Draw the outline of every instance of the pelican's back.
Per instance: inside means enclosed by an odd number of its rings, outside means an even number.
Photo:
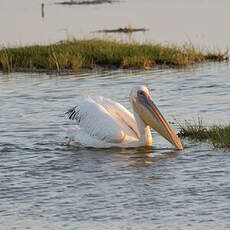
[[[100,96],[100,97],[87,98],[80,102],[73,108],[67,112],[68,118],[72,120],[76,120],[81,129],[83,129],[89,136],[97,139],[103,141],[111,143],[121,143],[125,140],[126,136],[130,136],[138,138],[138,130],[133,115],[126,109],[122,105],[111,100]]]

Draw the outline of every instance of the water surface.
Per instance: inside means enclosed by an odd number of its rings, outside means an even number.
[[[135,28],[145,27],[150,31],[143,33],[136,33],[129,37],[125,35],[110,34],[109,37],[126,40],[144,41],[153,42],[182,44],[186,42],[190,42],[202,48],[219,48],[225,50],[230,47],[230,32],[229,28],[230,14],[229,15],[230,3],[228,0],[191,0],[187,1],[181,0],[123,0],[110,4],[71,6],[56,5],[55,2],[61,2],[64,0],[19,0],[0,0],[0,24],[1,30],[0,45],[24,45],[38,43],[44,44],[74,37],[79,38],[104,37],[104,35],[90,32],[105,29],[116,29],[120,27],[131,26]],[[45,3],[45,17],[41,18],[41,2]]]
[[[195,118],[200,114],[204,120],[210,123],[215,122],[229,123],[230,112],[229,108],[230,68],[226,63],[219,64],[206,64],[187,70],[156,69],[152,71],[111,71],[82,73],[66,76],[58,76],[43,74],[12,73],[7,75],[0,73],[0,182],[0,227],[5,230],[44,229],[154,229],[230,229],[230,185],[229,177],[230,165],[229,150],[223,150],[213,149],[209,143],[199,143],[183,140],[185,151],[177,151],[157,134],[153,132],[153,148],[118,149],[99,149],[65,146],[65,136],[62,129],[73,125],[74,123],[65,119],[64,112],[85,96],[103,95],[119,102],[130,109],[128,94],[132,87],[141,84],[145,84],[150,88],[154,101],[170,121],[176,119],[181,122]],[[173,126],[178,132],[178,125]]]

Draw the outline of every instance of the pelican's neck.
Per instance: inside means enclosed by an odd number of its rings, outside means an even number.
[[[134,116],[139,130],[140,136],[140,141],[141,145],[146,146],[151,146],[152,144],[152,137],[148,124],[147,126],[144,122],[140,117],[138,113],[134,110]]]

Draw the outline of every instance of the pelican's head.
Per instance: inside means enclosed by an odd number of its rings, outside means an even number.
[[[156,131],[167,140],[174,145],[180,150],[183,150],[183,147],[180,141],[180,140],[175,132],[172,127],[156,106],[153,101],[150,93],[147,87],[145,86],[137,86],[139,87],[134,87],[131,91],[130,96],[130,100],[134,110],[137,112],[146,125],[148,125]]]

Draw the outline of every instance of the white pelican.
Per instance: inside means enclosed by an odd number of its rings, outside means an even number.
[[[172,127],[153,102],[149,90],[144,86],[139,86],[132,89],[130,93],[130,100],[133,110],[133,114],[131,113],[120,104],[109,99],[99,96],[86,99],[80,102],[66,113],[69,119],[77,121],[77,126],[74,128],[67,129],[67,137],[69,137],[69,143],[72,141],[79,143],[84,146],[104,148],[107,147],[127,147],[152,146],[152,138],[149,126],[151,127],[172,144],[176,146],[179,150],[183,150],[183,147],[178,137]]]

